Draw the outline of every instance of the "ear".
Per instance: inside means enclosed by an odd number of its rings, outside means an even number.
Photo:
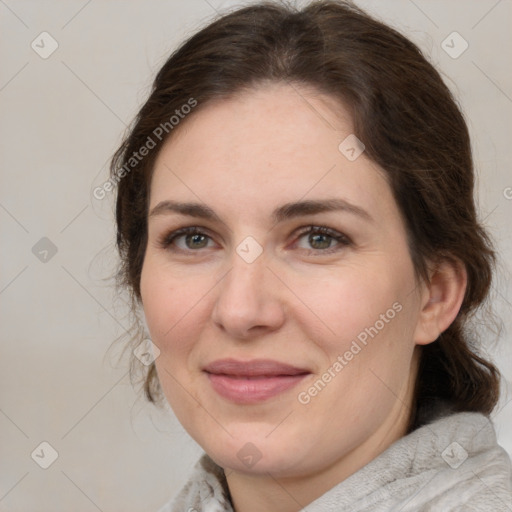
[[[467,284],[467,273],[464,265],[459,261],[444,260],[431,269],[429,282],[423,283],[423,291],[421,295],[421,307],[414,335],[414,342],[419,345],[426,345],[436,340],[440,334],[448,328],[457,316],[463,300]]]

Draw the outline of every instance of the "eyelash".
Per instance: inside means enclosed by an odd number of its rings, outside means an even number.
[[[352,241],[345,235],[339,232],[325,226],[310,225],[303,228],[299,228],[299,232],[295,234],[298,240],[305,236],[313,233],[325,235],[338,242],[337,246],[324,249],[311,249],[308,254],[314,253],[317,255],[331,254],[340,250],[344,247],[352,246]],[[181,228],[163,236],[159,239],[158,244],[161,248],[168,250],[174,250],[169,247],[181,236],[192,235],[203,235],[211,239],[211,237],[207,234],[205,229],[195,226]],[[201,250],[186,250],[175,248],[175,252],[184,252],[189,253],[198,252]]]

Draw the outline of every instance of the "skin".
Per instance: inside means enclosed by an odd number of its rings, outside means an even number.
[[[152,339],[161,351],[155,366],[165,395],[183,427],[225,471],[236,512],[297,511],[361,468],[407,432],[419,346],[433,341],[453,320],[459,310],[466,283],[465,271],[454,264],[442,263],[432,270],[430,283],[417,282],[409,253],[404,224],[383,172],[364,155],[351,162],[337,148],[353,131],[350,117],[342,105],[312,90],[284,84],[269,84],[202,108],[185,120],[163,147],[156,162],[150,190],[150,212],[164,200],[207,204],[221,220],[207,220],[164,210],[148,217],[148,242],[141,280],[141,299]],[[227,356],[244,361],[265,357],[310,370],[310,374],[298,386],[258,404],[238,405],[216,394],[201,367]],[[366,328],[371,326],[397,302],[402,308],[307,405],[299,402],[298,393],[308,390]],[[270,215],[275,208],[292,201],[341,198],[366,211],[371,221],[347,211],[323,212],[275,222]],[[264,252],[250,264],[235,251],[248,235],[256,239]],[[309,226],[326,226],[350,239],[348,246],[328,237],[299,234],[296,230]],[[162,242],[166,235],[183,226],[198,226],[207,238],[182,236],[166,247]],[[262,457],[250,468],[237,457],[238,451],[250,441]]]

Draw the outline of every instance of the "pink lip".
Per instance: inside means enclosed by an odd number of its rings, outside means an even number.
[[[271,360],[260,359],[244,362],[228,359],[216,361],[208,365],[204,369],[214,390],[220,395],[236,403],[247,404],[260,402],[285,391],[296,385],[301,380],[310,373],[308,370]]]

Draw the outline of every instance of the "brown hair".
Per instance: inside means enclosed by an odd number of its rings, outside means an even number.
[[[155,159],[162,144],[172,133],[170,125],[162,141],[155,138],[155,128],[166,123],[175,112],[192,99],[199,105],[190,115],[195,115],[207,104],[268,81],[313,86],[316,90],[338,100],[351,110],[356,135],[365,145],[366,155],[384,169],[406,226],[411,257],[418,277],[427,279],[427,264],[448,258],[462,262],[467,270],[468,283],[461,309],[453,323],[435,342],[423,347],[417,379],[415,405],[436,399],[450,402],[455,410],[491,412],[499,397],[499,374],[496,368],[472,349],[474,335],[467,328],[467,320],[488,295],[495,257],[490,241],[477,219],[473,195],[474,173],[468,129],[455,100],[437,72],[413,43],[393,29],[369,16],[349,2],[318,1],[300,10],[275,3],[266,2],[239,9],[216,20],[194,35],[172,54],[156,76],[150,96],[139,112],[129,133],[111,161],[112,178],[119,181],[116,210],[117,244],[121,259],[119,282],[131,292],[133,307],[140,302],[140,280],[147,240],[147,219],[150,182]],[[153,363],[144,374],[144,387],[147,398],[153,402],[162,395]],[[119,173],[150,137],[157,144],[146,157],[134,163],[120,180]],[[411,429],[417,424],[417,407],[411,413]]]

